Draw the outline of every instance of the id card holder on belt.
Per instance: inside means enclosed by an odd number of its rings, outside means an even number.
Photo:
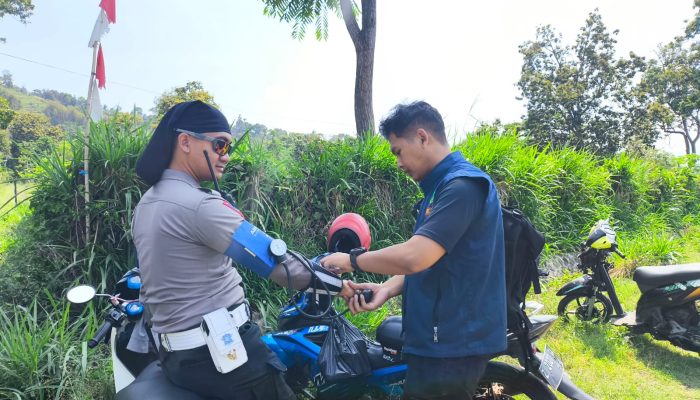
[[[224,308],[220,308],[203,316],[203,321],[201,327],[214,364],[220,373],[227,373],[241,366],[248,361],[247,353],[239,333],[238,329],[228,311]]]

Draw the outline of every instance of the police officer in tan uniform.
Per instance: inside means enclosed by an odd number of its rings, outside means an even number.
[[[259,326],[251,322],[241,278],[235,266],[245,267],[285,287],[290,279],[293,289],[302,290],[312,287],[349,298],[353,292],[338,277],[313,264],[313,273],[299,261],[289,256],[284,263],[286,268],[271,256],[267,247],[270,238],[245,220],[242,214],[217,192],[201,188],[198,182],[213,180],[204,152],[208,155],[215,175],[220,178],[229,159],[231,136],[228,122],[220,111],[200,101],[176,104],[163,117],[136,166],[137,174],[152,187],[145,193],[134,211],[132,231],[137,251],[143,285],[140,296],[149,311],[152,328],[160,342],[159,352],[165,374],[175,384],[207,397],[226,399],[295,399],[294,395],[283,379],[284,366],[262,342]],[[217,363],[207,341],[208,328],[201,321],[216,310],[224,311],[226,323],[237,328],[248,361],[223,374],[227,360]],[[228,354],[230,360],[238,358],[234,350]],[[233,332],[234,341],[227,337],[226,346],[234,342],[237,335]]]

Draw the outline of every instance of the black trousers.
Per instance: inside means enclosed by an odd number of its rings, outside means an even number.
[[[194,349],[170,352],[166,352],[161,345],[159,352],[160,358],[165,375],[175,384],[205,397],[226,400],[293,400],[297,398],[284,380],[283,373],[286,368],[271,350],[262,342],[260,329],[256,323],[248,322],[239,329],[248,357],[248,362],[225,375],[217,371],[206,345]]]
[[[471,399],[484,372],[490,356],[475,356],[452,358],[436,358],[411,355],[403,355],[407,363],[407,372],[402,400],[458,400]]]

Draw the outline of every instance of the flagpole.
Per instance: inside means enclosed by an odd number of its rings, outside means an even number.
[[[89,177],[89,145],[92,116],[92,92],[95,84],[96,68],[98,49],[100,42],[95,42],[93,48],[93,56],[87,100],[88,98],[88,121],[84,136],[84,154],[83,163],[84,185],[85,219],[85,246],[87,246],[90,240],[90,217],[88,204],[90,200]]]

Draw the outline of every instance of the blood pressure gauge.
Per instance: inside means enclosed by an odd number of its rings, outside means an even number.
[[[287,246],[285,242],[281,239],[273,239],[270,243],[269,247],[272,254],[277,257],[281,257],[285,255],[287,252]]]

